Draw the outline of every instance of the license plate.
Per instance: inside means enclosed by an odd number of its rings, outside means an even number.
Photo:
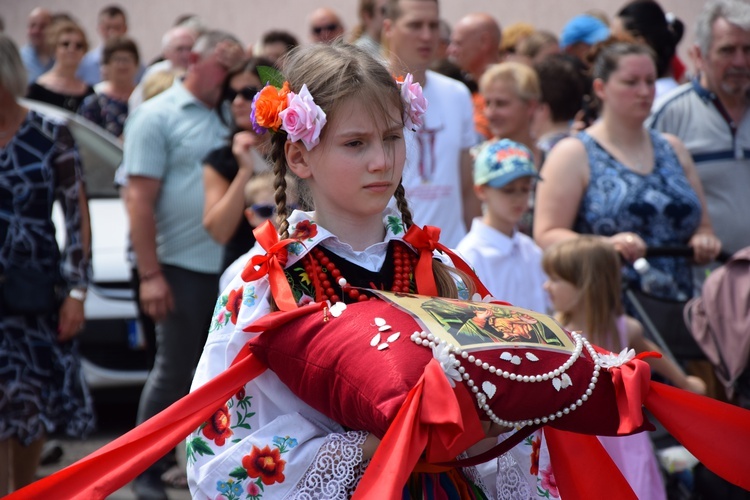
[[[134,320],[128,320],[127,326],[128,330],[128,345],[130,349],[135,350],[143,350],[146,345],[146,341],[145,336],[139,322],[133,319]]]

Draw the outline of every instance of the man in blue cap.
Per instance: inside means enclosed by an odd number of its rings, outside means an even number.
[[[609,27],[602,21],[596,17],[588,14],[582,14],[571,19],[563,28],[560,39],[560,47],[564,52],[573,56],[588,65],[586,57],[592,46],[609,38],[610,34]]]

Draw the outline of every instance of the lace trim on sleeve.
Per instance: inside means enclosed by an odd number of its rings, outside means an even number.
[[[499,462],[497,479],[496,483],[497,487],[497,498],[500,500],[529,500],[534,498],[531,493],[531,489],[526,476],[521,468],[520,464],[515,460],[510,452],[499,457]]]
[[[314,458],[313,462],[288,498],[299,500],[340,499],[344,500],[350,497],[362,476],[367,464],[362,462],[362,451],[361,446],[369,433],[357,431],[343,434],[331,434],[327,439]]]

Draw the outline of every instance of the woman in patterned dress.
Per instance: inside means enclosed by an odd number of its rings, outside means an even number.
[[[16,99],[25,93],[26,73],[16,47],[10,39],[0,34],[0,277],[0,287],[7,286],[6,278],[10,269],[22,269],[54,277],[59,284],[56,302],[45,312],[19,314],[8,302],[9,289],[0,294],[0,496],[32,482],[46,435],[59,429],[79,438],[93,427],[92,400],[84,383],[74,337],[82,328],[84,320],[83,302],[89,278],[89,254],[90,230],[84,222],[88,220],[81,167],[72,137],[65,126],[19,105]],[[65,215],[66,242],[64,250],[59,250],[51,214],[53,201],[59,201]]]
[[[139,67],[139,54],[136,44],[132,39],[125,37],[117,37],[106,41],[102,54],[102,66],[106,79],[95,86],[95,93],[86,97],[78,109],[79,114],[119,138],[122,134],[125,121],[129,113],[128,100],[135,87],[134,81]]]
[[[612,243],[625,260],[631,263],[645,254],[647,246],[671,246],[690,245],[695,251],[695,262],[705,263],[715,259],[722,246],[714,234],[706,207],[701,185],[689,153],[677,137],[648,130],[642,125],[649,114],[655,91],[656,71],[653,52],[645,45],[618,43],[604,48],[598,56],[593,69],[593,89],[601,104],[601,119],[577,136],[559,142],[546,159],[543,180],[538,184],[534,222],[534,238],[542,248],[583,233],[600,235]],[[681,294],[689,298],[693,290],[690,262],[687,258],[649,258],[651,266],[672,275]],[[629,264],[624,270],[624,278],[629,285],[639,287],[639,276]]]

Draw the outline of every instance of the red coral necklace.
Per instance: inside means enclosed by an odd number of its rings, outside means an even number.
[[[315,290],[315,302],[329,301],[333,303],[341,301],[341,296],[345,293],[347,297],[353,301],[365,301],[375,297],[369,297],[350,285],[335,264],[320,248],[314,246],[303,261],[304,269],[311,281]],[[411,277],[417,261],[417,255],[407,249],[403,243],[394,243],[393,251],[394,267],[393,281],[391,291],[398,293],[407,293],[411,291],[412,285]],[[341,291],[341,295],[337,294],[335,284]]]

